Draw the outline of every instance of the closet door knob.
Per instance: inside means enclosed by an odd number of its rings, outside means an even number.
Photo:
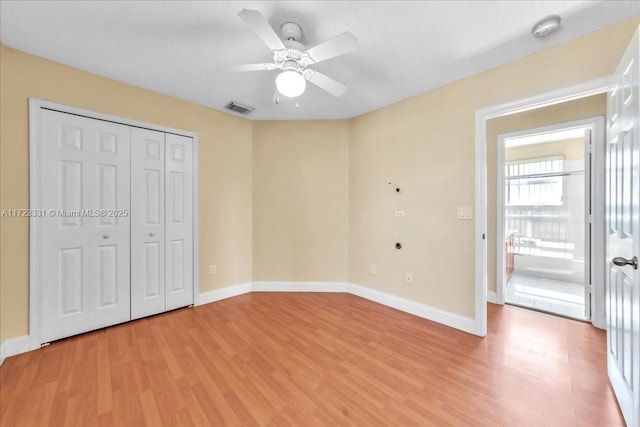
[[[110,236],[111,235],[105,234],[101,237],[104,239],[108,239]]]
[[[150,237],[154,237],[155,235],[155,233],[151,232],[149,234]]]

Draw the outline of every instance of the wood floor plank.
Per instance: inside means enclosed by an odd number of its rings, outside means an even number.
[[[207,415],[201,406],[197,397],[196,393],[194,389],[190,387],[188,391],[182,396],[187,404],[185,413],[192,424],[197,426],[216,425],[209,421]],[[178,419],[181,419],[183,411],[179,411]],[[216,417],[220,417],[216,415]]]
[[[224,399],[220,396],[215,396],[212,400],[212,396],[210,395],[202,384],[196,384],[193,389],[197,404],[197,412],[201,412],[205,415],[207,422],[205,425],[210,425],[214,426],[221,425],[237,425],[238,423],[234,416],[230,415],[228,411],[226,411],[224,419],[218,408],[223,405]]]
[[[175,425],[176,423],[170,418],[162,418],[155,398],[153,390],[148,389],[141,393],[140,394],[141,404],[144,416],[145,422],[148,425],[158,426],[169,425]]]
[[[488,337],[477,337],[347,294],[287,293],[253,293],[193,308],[178,310],[51,343],[39,350],[8,358],[0,368],[0,425],[4,426],[123,426],[310,426],[461,426],[492,425],[623,426],[623,421],[606,375],[606,333],[587,324],[512,307],[488,305]]]

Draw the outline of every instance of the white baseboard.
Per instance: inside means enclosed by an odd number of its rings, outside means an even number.
[[[252,292],[314,292],[333,293],[348,292],[348,284],[340,282],[293,282],[261,281],[252,283]]]
[[[27,335],[9,339],[4,341],[0,343],[0,365],[3,363],[5,358],[29,351],[30,349],[29,345],[30,343],[29,336]]]
[[[387,306],[472,334],[477,335],[477,328],[474,319],[459,315],[403,298],[359,285],[340,282],[268,282],[264,281],[235,285],[199,294],[196,305],[201,305],[252,292],[313,292],[336,293],[349,293],[374,302]],[[29,351],[29,336],[20,336],[0,343],[0,365],[6,357]],[[495,301],[495,291],[492,300],[491,291],[487,294],[489,302]]]
[[[487,290],[487,302],[490,303],[494,304],[498,304],[497,299],[497,295],[496,291]]]
[[[200,305],[209,303],[251,292],[252,283],[246,283],[199,294],[198,299],[195,305]],[[0,343],[0,365],[2,364],[5,358],[35,349],[30,348],[30,339],[28,335],[10,339]]]
[[[195,305],[201,305],[210,303],[232,297],[240,295],[251,292],[252,288],[252,284],[250,283],[241,284],[227,287],[199,294],[197,304]]]
[[[250,290],[246,290],[248,285],[235,286],[214,291],[206,294],[218,293],[225,296],[216,299],[200,296],[200,303],[212,302],[221,299],[249,292],[325,292],[348,293],[418,316],[471,334],[478,335],[478,329],[473,318],[462,316],[413,301],[356,284],[337,282],[292,282],[262,281],[250,283]]]
[[[417,302],[382,292],[364,286],[353,284],[349,284],[349,293],[399,310],[429,320],[463,331],[472,334],[477,335],[478,330],[476,326],[475,319],[463,316],[439,309]]]

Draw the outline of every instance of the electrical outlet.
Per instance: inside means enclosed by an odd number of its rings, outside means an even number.
[[[370,275],[376,275],[377,273],[377,266],[375,264],[371,264],[370,267]]]
[[[394,212],[394,216],[397,217],[405,217],[405,211],[403,210],[397,210]]]
[[[209,274],[212,275],[216,275],[217,271],[216,265],[211,264],[209,268]]]
[[[405,275],[405,282],[409,284],[413,282],[413,273],[409,272],[406,272]]]

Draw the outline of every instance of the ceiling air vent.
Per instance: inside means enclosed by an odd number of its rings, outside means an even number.
[[[242,114],[248,114],[254,110],[256,108],[237,103],[233,101],[230,101],[225,107],[226,109]]]

